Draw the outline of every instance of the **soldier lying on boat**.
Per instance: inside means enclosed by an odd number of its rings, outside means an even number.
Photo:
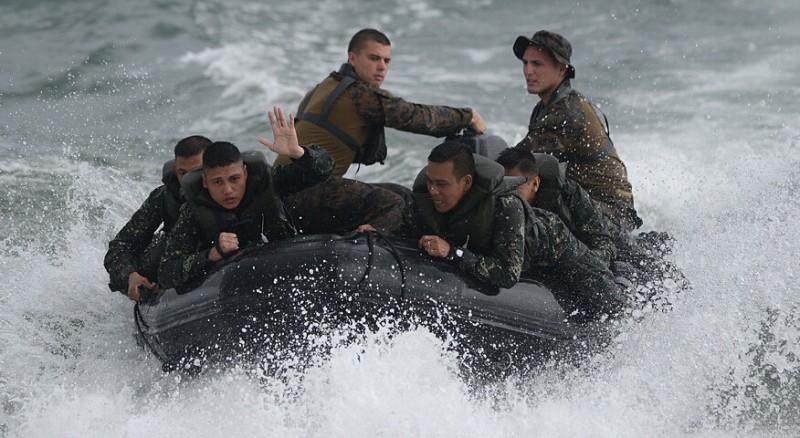
[[[536,154],[517,148],[506,148],[495,160],[505,168],[505,176],[525,177],[526,181],[517,190],[530,206],[555,213],[574,236],[596,254],[604,263],[607,268],[616,256],[617,249],[609,231],[606,218],[584,189],[580,185],[563,175],[555,158],[546,154]]]
[[[179,141],[174,148],[174,160],[167,161],[163,168],[162,185],[153,190],[141,206],[111,241],[104,259],[104,265],[110,277],[109,289],[125,293],[132,300],[136,301],[140,299],[139,287],[143,286],[150,290],[158,289],[157,271],[166,242],[166,237],[173,228],[184,200],[181,190],[183,176],[194,168],[202,165],[202,155],[206,146],[212,141],[202,136],[190,136]],[[160,226],[160,232],[155,233]]]
[[[565,178],[558,178],[558,163],[552,156],[535,154],[511,147],[501,153],[497,160],[505,169],[505,176],[525,178],[517,187],[519,195],[525,200],[526,214],[526,241],[525,274],[544,283],[568,312],[576,312],[588,317],[616,313],[630,300],[625,297],[625,291],[616,283],[614,275],[609,268],[609,261],[617,254],[608,232],[604,215],[595,207],[587,193],[577,184]],[[540,180],[540,173],[543,163],[545,170]]]
[[[607,231],[614,226],[581,187],[564,175],[554,157],[544,154],[535,154],[516,148],[508,148],[499,154],[497,159],[506,169],[506,176],[522,176],[528,180],[519,187],[520,193],[530,205],[555,213],[574,236],[600,258],[593,261],[588,256],[579,262],[559,264],[567,270],[562,276],[546,266],[531,275],[544,282],[556,292],[560,283],[574,290],[599,287],[602,295],[613,295],[613,293],[603,294],[602,289],[610,290],[610,275],[614,276],[614,282],[621,285],[623,289],[636,289],[640,300],[649,300],[652,296],[668,290],[674,283],[676,288],[685,289],[688,285],[680,271],[663,257],[668,250],[671,238],[665,233],[649,232],[633,237],[626,231],[614,233]],[[648,284],[647,288],[633,287],[635,285]],[[603,261],[604,267],[599,266],[599,261]]]
[[[287,211],[291,216],[299,234],[333,233],[344,234],[352,231],[362,224],[369,223],[379,232],[386,233],[399,226],[406,203],[402,196],[378,186],[344,178],[331,177],[328,180],[287,196],[284,201]]]
[[[274,135],[274,142],[261,138],[260,142],[274,152],[291,157],[292,164],[276,168],[271,167],[262,153],[255,151],[242,154],[236,146],[227,142],[217,142],[207,147],[203,157],[203,167],[190,173],[184,186],[188,203],[181,210],[173,231],[168,237],[166,247],[159,269],[159,278],[165,288],[183,286],[206,275],[216,262],[235,253],[247,243],[277,240],[295,235],[296,231],[284,207],[283,199],[290,194],[319,183],[329,178],[333,169],[333,160],[328,152],[316,146],[301,147],[298,143],[292,116],[287,123],[281,109],[276,107],[268,116]]]

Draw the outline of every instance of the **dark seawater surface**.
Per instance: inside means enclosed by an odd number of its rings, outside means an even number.
[[[0,246],[0,437],[33,436],[705,436],[797,436],[800,425],[799,221],[800,155],[800,4],[793,0],[749,1],[611,0],[605,2],[489,0],[294,1],[85,0],[79,1],[0,1]],[[293,112],[304,92],[345,61],[348,38],[362,27],[379,27],[393,40],[393,65],[384,87],[411,101],[477,107],[493,132],[513,144],[523,137],[536,96],[526,95],[520,64],[510,50],[515,37],[544,28],[562,33],[572,42],[577,76],[572,85],[599,105],[610,119],[612,135],[628,170],[645,230],[666,230],[677,239],[671,260],[683,270],[694,288],[675,302],[672,312],[649,315],[580,367],[554,365],[477,392],[458,377],[456,360],[432,334],[420,329],[389,339],[384,332],[370,336],[361,344],[335,349],[329,359],[297,376],[272,380],[243,365],[193,378],[160,372],[157,361],[135,346],[130,301],[108,291],[102,261],[108,242],[160,180],[160,169],[178,139],[195,133],[233,142],[243,149],[259,149],[258,136],[271,136],[265,114],[274,104]],[[356,179],[410,184],[437,139],[386,130],[390,144],[388,164],[349,171]]]

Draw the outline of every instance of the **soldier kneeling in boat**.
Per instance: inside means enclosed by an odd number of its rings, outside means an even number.
[[[272,169],[262,153],[255,151],[242,154],[236,146],[227,142],[215,142],[207,147],[203,157],[203,168],[190,172],[184,185],[187,200],[169,237],[159,269],[159,278],[165,288],[185,286],[207,274],[215,263],[235,253],[247,243],[277,240],[293,236],[297,233],[283,205],[283,197],[329,179],[335,164],[329,153],[316,146],[301,147],[298,143],[292,116],[287,124],[281,108],[275,108],[268,116],[274,135],[274,143],[262,138],[258,140],[275,153],[290,156],[292,164]]]
[[[582,95],[572,88],[571,81],[575,76],[575,67],[571,64],[572,46],[566,38],[554,32],[540,30],[531,37],[519,36],[513,46],[513,54],[523,62],[523,71],[528,93],[539,95],[540,101],[534,108],[530,118],[527,136],[515,147],[530,151],[550,154],[566,164],[566,175],[584,188],[610,220],[612,237],[619,233],[627,233],[641,226],[642,222],[635,209],[631,185],[628,179],[627,170],[611,140],[607,121],[602,112]]]

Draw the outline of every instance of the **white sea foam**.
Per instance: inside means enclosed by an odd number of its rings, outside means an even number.
[[[161,53],[169,43],[148,40],[148,23],[127,30],[140,45],[109,50],[108,65],[137,56],[136,75],[166,84],[123,84],[100,91],[75,86],[67,98],[47,89],[47,75],[64,68],[30,54],[50,50],[32,40],[2,49],[11,65],[40,65],[24,83],[41,84],[42,96],[27,96],[12,86],[3,88],[4,136],[0,150],[0,181],[6,186],[0,210],[5,232],[0,249],[0,436],[216,436],[227,435],[328,436],[792,436],[797,428],[800,326],[796,317],[800,215],[798,85],[790,80],[799,74],[795,1],[755,3],[615,2],[604,5],[555,5],[537,12],[535,24],[519,3],[477,1],[360,3],[333,1],[270,4],[239,0],[223,6],[207,3],[164,11],[142,10],[157,17],[167,13],[197,24],[197,45],[182,44],[178,63],[147,65],[139,53]],[[345,59],[344,47],[351,33],[364,26],[378,26],[392,36],[395,60],[385,86],[410,100],[477,107],[494,132],[514,144],[522,138],[535,98],[524,94],[520,65],[509,49],[514,37],[542,27],[562,31],[573,43],[578,71],[575,87],[601,103],[611,122],[613,138],[628,169],[645,229],[666,230],[677,239],[670,259],[684,271],[693,289],[674,297],[672,312],[651,314],[624,327],[623,334],[606,350],[577,365],[555,364],[475,390],[457,375],[458,361],[435,336],[422,329],[392,337],[377,332],[352,345],[339,347],[305,371],[278,380],[244,364],[194,377],[160,372],[159,364],[132,341],[132,306],[123,296],[108,291],[102,261],[108,242],[158,181],[156,145],[171,145],[183,130],[206,132],[213,138],[252,139],[266,133],[262,112],[275,103],[293,111],[303,93]],[[410,183],[437,139],[391,132],[387,166],[368,166],[347,174],[365,180]],[[149,129],[145,121],[174,118],[172,101],[180,102],[180,119],[191,127]],[[51,18],[45,8],[27,12],[26,22],[41,22]],[[144,157],[143,162],[95,153],[100,145],[130,158]],[[723,31],[735,23],[748,40]],[[46,120],[36,132],[25,117]],[[80,58],[82,54],[62,54],[53,58]],[[94,47],[88,38],[75,45]]]

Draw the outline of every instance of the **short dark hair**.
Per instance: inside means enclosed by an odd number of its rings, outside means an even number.
[[[538,169],[534,155],[530,152],[514,147],[512,148],[508,148],[501,152],[497,158],[496,161],[504,167],[506,171],[519,167],[520,172],[527,177],[534,177],[538,176]]]
[[[204,152],[207,146],[209,146],[213,142],[204,136],[194,135],[185,138],[179,141],[174,148],[174,152],[175,158],[181,157],[184,158],[189,158]]]
[[[462,143],[454,141],[446,141],[433,149],[428,157],[428,161],[435,163],[443,163],[453,161],[453,172],[458,180],[468,174],[474,176],[476,172],[475,162],[472,151],[468,147]]]
[[[352,37],[348,46],[348,52],[358,52],[365,46],[368,41],[373,41],[382,45],[391,46],[391,44],[387,36],[378,30],[370,28],[366,28],[359,31]]]
[[[230,142],[221,141],[210,144],[205,150],[203,157],[203,168],[208,169],[226,166],[237,163],[242,162],[241,154],[238,148]]]

